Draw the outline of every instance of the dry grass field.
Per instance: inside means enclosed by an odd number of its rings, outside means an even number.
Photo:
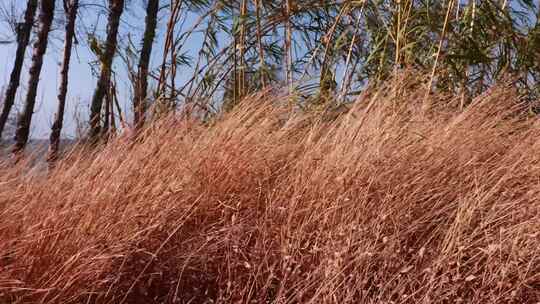
[[[431,96],[432,107],[428,110],[421,106],[425,91],[413,88],[398,92],[387,86],[363,95],[349,112],[333,118],[307,113],[290,114],[284,97],[259,95],[248,98],[240,107],[209,124],[175,117],[155,123],[136,141],[120,137],[97,152],[74,151],[46,175],[6,161],[0,168],[0,303],[15,303],[540,303],[540,122],[527,112],[511,88],[501,85],[476,98],[471,106],[459,111],[459,97]]]

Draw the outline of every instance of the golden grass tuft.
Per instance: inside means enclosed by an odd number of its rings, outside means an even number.
[[[384,87],[360,98],[352,110],[335,119],[317,119],[308,114],[287,115],[287,108],[277,105],[280,98],[261,95],[251,97],[241,106],[209,126],[192,121],[171,118],[154,124],[137,143],[120,139],[90,156],[83,151],[71,155],[46,176],[28,173],[24,168],[5,165],[0,169],[0,303],[461,303],[535,303],[540,302],[540,124],[521,110],[513,91],[502,85],[475,99],[463,112],[453,108],[460,98],[444,98],[432,112],[421,111],[422,91],[413,89],[400,93]]]

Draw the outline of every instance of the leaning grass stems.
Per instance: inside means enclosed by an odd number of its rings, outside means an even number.
[[[525,114],[511,86],[499,86],[474,99],[462,112],[455,111],[461,97],[433,94],[430,113],[420,110],[424,91],[420,79],[403,78],[402,85],[409,88],[394,99],[385,86],[364,93],[353,108],[340,116],[316,118],[308,113],[291,113],[286,105],[288,98],[262,95],[251,96],[225,116],[203,124],[191,118],[168,117],[147,127],[135,142],[121,136],[93,153],[73,151],[45,177],[21,162],[16,166],[0,165],[0,302],[13,303],[139,303],[144,302],[213,303],[422,303],[461,301],[468,303],[535,303],[539,301],[540,268],[540,143],[540,125]]]

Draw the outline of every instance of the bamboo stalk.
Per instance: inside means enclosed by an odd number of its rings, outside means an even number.
[[[330,51],[330,47],[333,42],[333,37],[337,26],[341,20],[346,11],[350,8],[348,1],[342,7],[335,21],[329,31],[325,35],[324,39],[325,48],[323,56],[323,62],[321,68],[320,79],[319,83],[321,94],[321,98],[322,96],[325,100],[328,96],[329,92],[323,92],[327,89],[325,84],[328,80],[329,72],[328,73],[330,63],[328,62],[332,59],[333,55],[329,55]]]
[[[442,49],[449,20],[450,13],[454,3],[454,0],[450,0],[448,6],[443,27],[435,60],[431,73],[430,78],[426,92],[426,94],[424,100],[424,111],[428,105],[427,103],[428,101],[429,95],[431,92],[431,90],[435,76],[436,70],[440,56],[441,51]]]
[[[284,47],[286,59],[286,78],[288,89],[288,93],[291,94],[293,93],[293,89],[292,60],[293,62],[292,55],[292,26],[290,18],[291,18],[291,0],[285,0],[286,4],[285,11],[285,38]]]
[[[175,26],[178,14],[183,3],[183,0],[171,0],[170,4],[171,8],[171,13],[168,21],[165,41],[165,45],[163,51],[163,55],[158,84],[157,95],[160,96],[166,88],[166,66],[167,58],[171,48],[173,47],[173,39]]]
[[[262,37],[261,14],[261,0],[254,0],[255,4],[256,14],[256,34],[259,54],[260,66],[260,73],[261,81],[263,89],[266,89],[267,84],[266,79],[266,75],[265,56],[263,46]]]
[[[343,74],[343,79],[338,100],[337,99],[338,104],[342,102],[349,87],[352,77],[353,72],[354,70],[349,73],[349,68],[354,46],[360,29],[360,23],[364,6],[362,6],[356,20],[354,33],[349,48],[346,61],[345,68]]]
[[[240,99],[244,97],[245,93],[246,83],[246,78],[245,80],[246,72],[245,49],[246,29],[247,9],[247,0],[242,0],[240,10],[240,33],[239,44],[238,48],[240,53],[240,62],[239,85],[239,95]]]

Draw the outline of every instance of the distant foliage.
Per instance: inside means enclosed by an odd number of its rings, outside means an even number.
[[[164,1],[129,1],[109,0],[96,5],[100,1],[84,0],[79,14],[99,15],[99,23],[89,26],[83,22],[78,23],[74,42],[86,46],[94,56],[88,59],[94,74],[100,77],[92,101],[90,137],[114,135],[119,125],[136,125],[138,129],[148,122],[147,117],[163,117],[162,113],[193,107],[209,115],[231,110],[246,97],[261,90],[284,90],[292,96],[288,103],[294,108],[313,109],[318,112],[353,102],[370,86],[376,86],[408,68],[429,76],[423,85],[431,92],[460,95],[461,109],[502,79],[512,79],[518,88],[520,98],[538,109],[540,70],[540,9],[538,1],[526,0],[347,0],[343,1],[297,0],[266,1],[254,0],[211,1],[207,0]],[[117,92],[118,83],[132,84],[132,93]],[[117,96],[130,96],[129,108],[122,108]],[[159,10],[151,9],[156,2]]]
[[[503,77],[510,76],[518,82],[522,94],[532,100],[539,95],[537,83],[540,72],[538,53],[540,37],[540,24],[538,20],[538,8],[534,1],[473,1],[435,1],[415,0],[393,1],[255,1],[240,0],[236,1],[211,2],[198,1],[195,10],[200,17],[197,23],[180,35],[182,42],[198,30],[205,34],[198,58],[172,62],[162,67],[171,70],[175,65],[196,67],[187,84],[177,87],[178,104],[198,99],[218,106],[235,104],[245,93],[254,92],[269,84],[273,86],[285,86],[285,71],[291,70],[294,83],[294,94],[311,97],[303,102],[325,103],[326,95],[343,96],[334,101],[351,100],[369,85],[385,80],[397,71],[406,67],[434,75],[429,82],[435,90],[460,94],[467,103]],[[292,32],[292,61],[288,67],[286,58],[287,28],[290,24]],[[184,54],[185,44],[179,43],[175,51],[178,60]]]

